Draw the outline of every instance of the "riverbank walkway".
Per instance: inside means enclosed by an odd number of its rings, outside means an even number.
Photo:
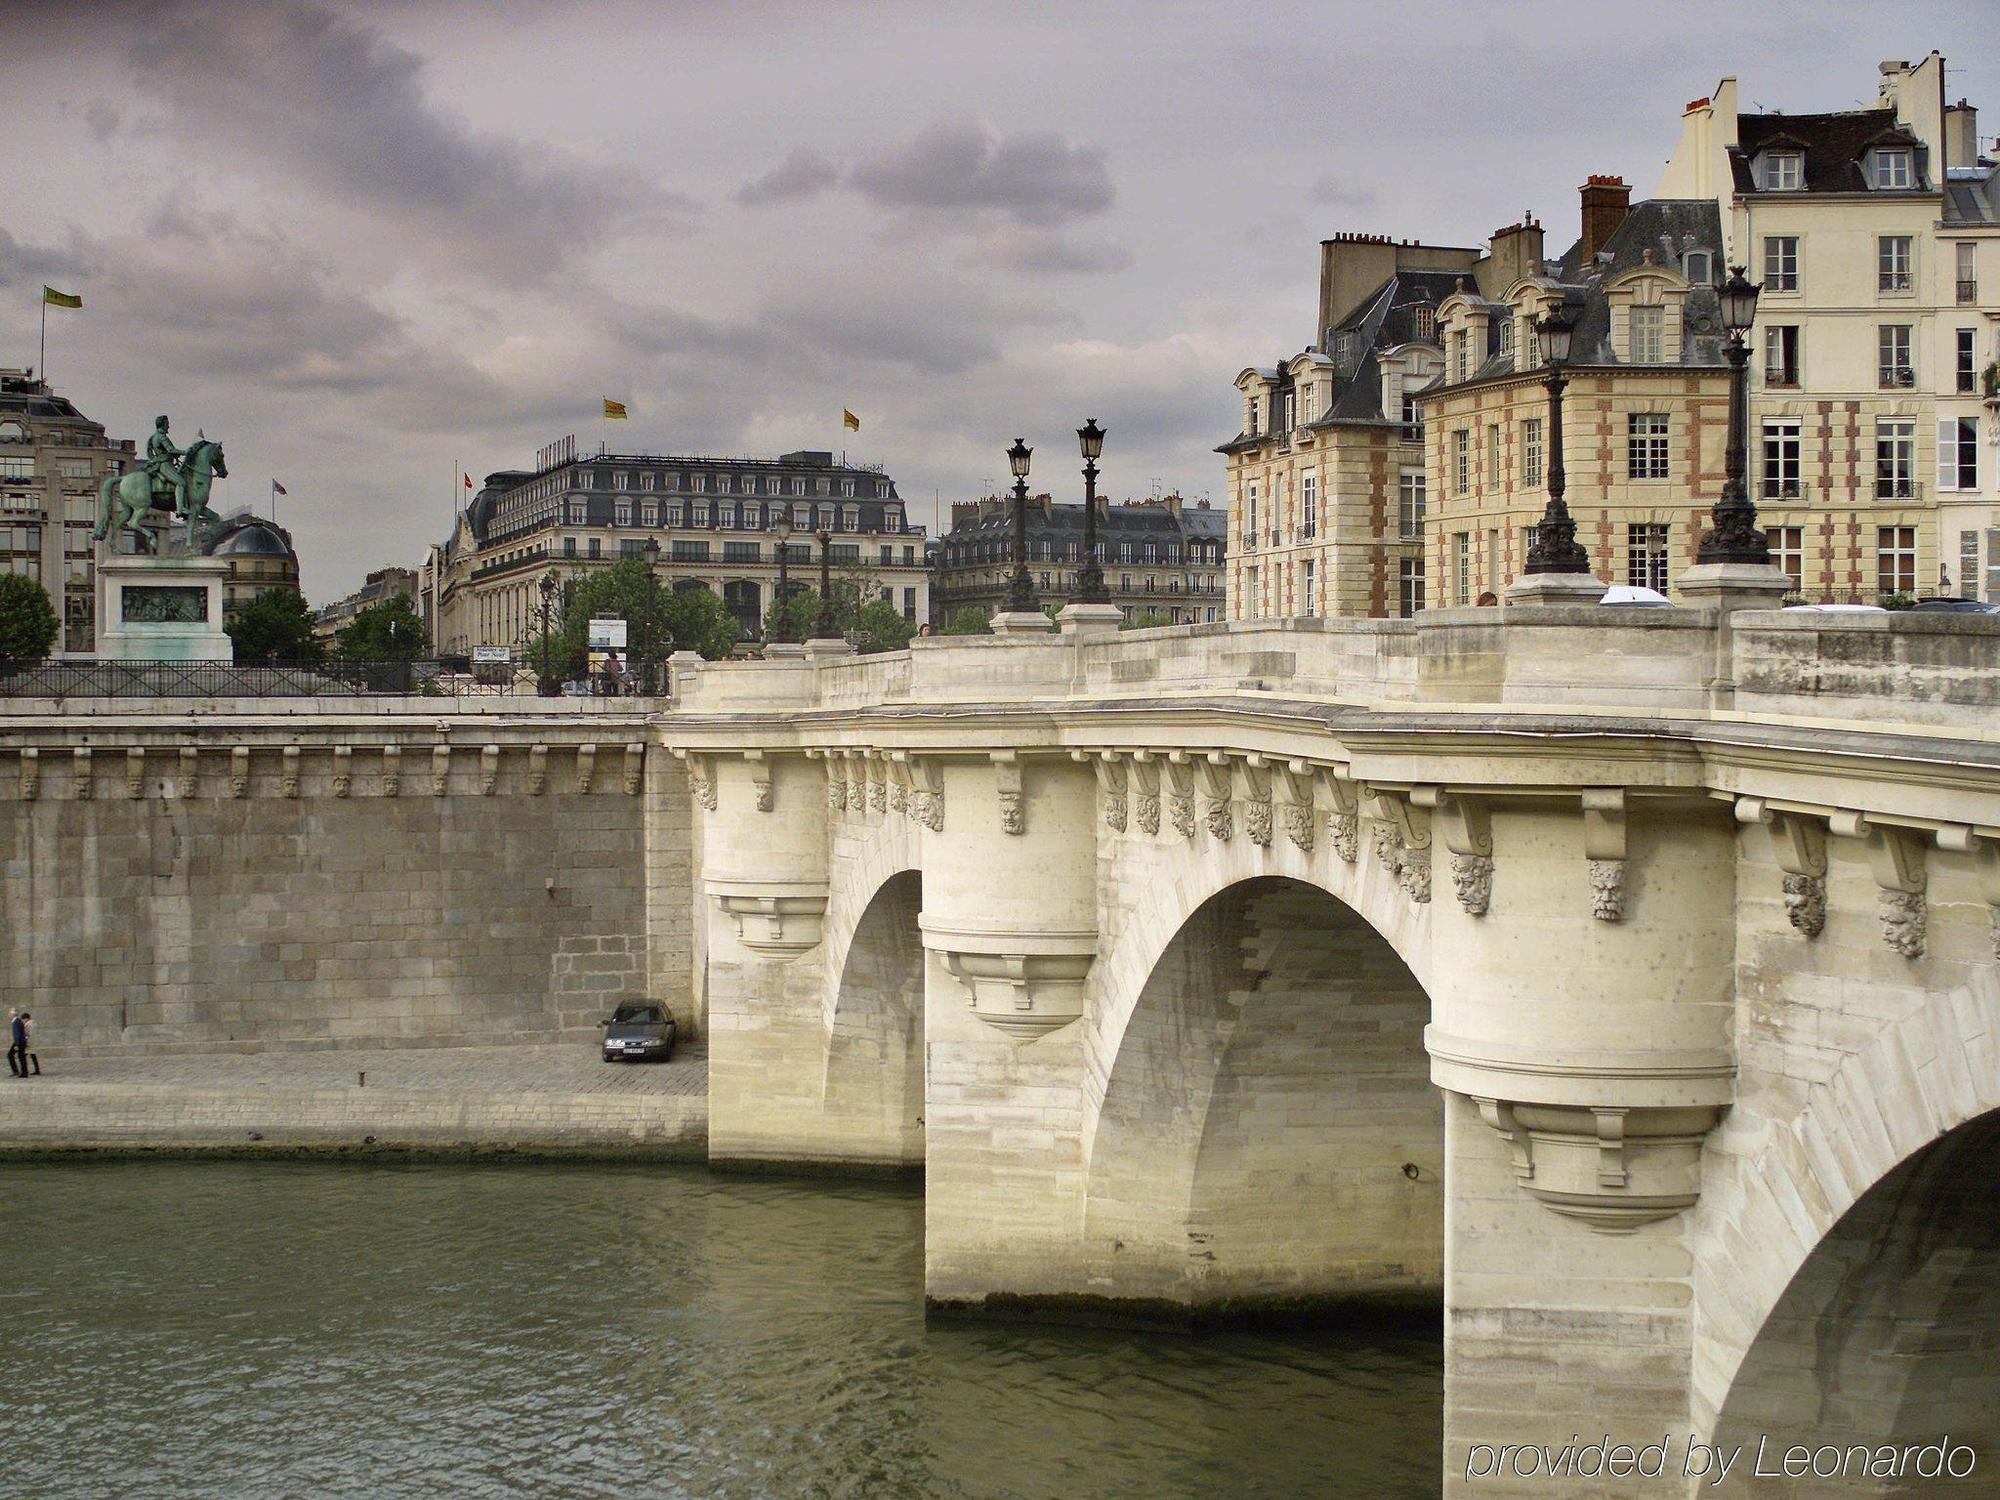
[[[668,1064],[605,1065],[592,1044],[471,1048],[389,1049],[67,1058],[46,1062],[43,1076],[22,1081],[0,1074],[0,1154],[180,1152],[247,1154],[409,1154],[701,1158],[706,1151],[707,1059],[703,1043],[683,1043]]]

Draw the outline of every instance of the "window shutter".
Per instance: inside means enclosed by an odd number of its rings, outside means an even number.
[[[1940,490],[1955,490],[1959,488],[1957,465],[1957,422],[1952,419],[1939,419],[1937,426],[1937,454],[1938,486]]]

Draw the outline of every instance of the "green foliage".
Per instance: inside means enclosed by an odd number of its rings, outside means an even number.
[[[916,632],[916,624],[905,619],[893,605],[869,595],[874,586],[871,574],[861,573],[831,578],[834,630],[843,636],[854,631],[866,632],[870,639],[858,649],[865,653],[904,649]],[[783,615],[789,619],[795,639],[802,642],[812,637],[821,606],[817,589],[800,589],[783,605]],[[766,639],[771,639],[780,616],[780,607],[774,600],[765,620]]]
[[[239,664],[265,664],[279,662],[318,662],[322,656],[322,646],[312,635],[312,617],[303,595],[295,587],[280,586],[263,590],[250,601],[234,610],[225,622],[225,629],[232,642],[234,661]]]
[[[1167,613],[1156,610],[1146,610],[1138,613],[1123,622],[1120,627],[1123,630],[1152,628],[1170,626],[1174,623]]]
[[[30,664],[44,659],[53,647],[59,632],[59,621],[49,596],[40,583],[23,574],[0,572],[0,666],[9,667]]]
[[[857,618],[858,628],[869,635],[869,643],[861,648],[863,652],[904,650],[916,633],[917,626],[892,605],[878,598],[862,606]]]
[[[691,648],[710,660],[726,658],[737,640],[737,623],[716,594],[706,588],[676,592],[652,576],[643,560],[628,558],[569,582],[564,592],[558,661],[581,664],[587,651],[588,621],[593,618],[622,618],[628,623],[625,662],[663,662],[675,650]],[[538,666],[538,650],[526,660]]]
[[[2000,362],[1989,362],[1982,372],[1983,394],[1989,398],[2000,397]]]
[[[338,655],[348,661],[413,661],[426,655],[428,646],[426,626],[407,596],[398,595],[359,611],[351,621],[338,632],[336,644]]]
[[[1878,600],[1879,605],[1886,610],[1894,611],[1909,610],[1916,602],[1915,596],[1907,593],[1895,592],[1881,595]]]
[[[976,605],[965,605],[954,611],[943,626],[941,633],[945,635],[973,635],[990,633],[987,613]]]

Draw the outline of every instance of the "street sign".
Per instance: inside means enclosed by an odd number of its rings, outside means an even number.
[[[477,645],[472,648],[471,658],[474,665],[506,665],[512,662],[512,647],[505,645]]]
[[[614,649],[623,650],[627,645],[627,622],[622,618],[593,618],[588,621],[588,648],[593,651]]]

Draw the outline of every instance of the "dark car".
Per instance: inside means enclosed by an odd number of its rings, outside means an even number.
[[[618,1004],[609,1020],[601,1023],[606,1029],[602,1045],[602,1061],[665,1061],[671,1058],[676,1039],[675,1021],[662,1006],[646,1002],[626,1002]]]
[[[1911,606],[1911,612],[1990,613],[2000,613],[2000,607],[1971,598],[1959,597],[1934,597],[1920,600]]]

